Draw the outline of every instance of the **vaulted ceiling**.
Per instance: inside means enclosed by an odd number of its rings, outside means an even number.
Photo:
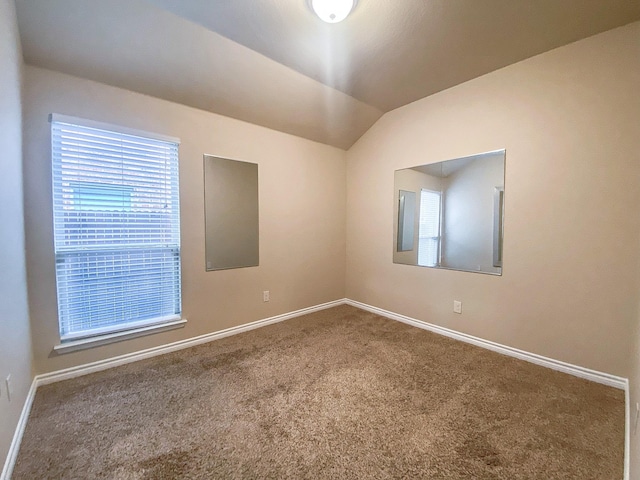
[[[345,149],[349,147],[385,112],[492,71],[549,50],[640,19],[640,0],[360,0],[352,14],[341,24],[325,24],[313,14],[305,0],[16,0],[20,33],[26,63],[93,80],[232,117]]]

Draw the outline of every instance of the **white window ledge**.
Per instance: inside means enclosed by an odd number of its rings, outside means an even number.
[[[59,354],[63,354],[104,345],[134,338],[184,327],[187,322],[186,318],[169,322],[142,327],[129,330],[64,342],[58,345],[54,346],[54,351]]]

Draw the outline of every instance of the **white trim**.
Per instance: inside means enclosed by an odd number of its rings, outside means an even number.
[[[20,416],[14,434],[3,469],[0,475],[0,480],[10,480],[18,454],[21,442],[35,395],[38,384],[35,378],[34,379],[29,390]]]
[[[181,314],[173,314],[160,317],[156,317],[142,320],[133,321],[100,327],[92,328],[65,334],[61,336],[61,343],[66,343],[114,334],[123,332],[132,331],[148,327],[170,323],[182,320]]]
[[[629,380],[625,378],[589,369],[528,352],[446,328],[409,317],[356,301],[346,299],[346,304],[395,320],[451,338],[475,345],[489,350],[562,372],[598,383],[624,390]]]
[[[630,399],[628,379],[588,369],[520,350],[432,324],[346,298],[306,308],[188,339],[75,367],[39,375],[34,378],[23,408],[9,451],[0,480],[10,480],[37,387],[48,384],[104,370],[140,360],[206,343],[314,312],[346,304],[398,321],[483,348],[533,363],[545,367],[616,388],[623,389],[625,393],[625,436],[624,459],[624,480],[629,480],[630,428]]]
[[[625,394],[625,434],[624,457],[624,480],[630,480],[630,430],[631,426],[630,415],[630,402],[629,379],[585,368],[507,346],[459,332],[443,327],[392,312],[360,302],[349,299],[345,299],[346,304],[395,320],[451,338],[499,353],[516,358],[548,368],[616,388],[624,390]]]
[[[624,457],[624,480],[630,480],[630,452],[631,418],[630,391],[629,380],[625,378],[625,434]]]
[[[344,298],[329,302],[256,321],[204,335],[140,351],[57,371],[38,375],[34,378],[23,408],[8,454],[4,467],[0,476],[0,480],[10,480],[18,453],[21,441],[37,388],[41,386],[85,375],[141,360],[191,347],[241,333],[286,320],[347,303]]]
[[[143,336],[180,328],[184,327],[187,322],[186,318],[162,323],[156,323],[146,326],[128,330],[124,330],[108,334],[104,334],[96,336],[66,341],[58,345],[54,345],[54,351],[59,354],[63,354],[104,345]]]
[[[343,299],[322,304],[275,316],[215,332],[151,348],[74,367],[35,376],[39,386],[77,377],[160,355],[180,350],[259,328],[268,325],[329,308],[346,303]]]
[[[71,116],[54,113],[49,114],[49,122],[53,124],[53,122],[66,124],[77,125],[85,127],[115,132],[127,135],[153,139],[179,145],[181,140],[179,138],[142,130],[130,128],[119,125],[95,121],[78,117]]]

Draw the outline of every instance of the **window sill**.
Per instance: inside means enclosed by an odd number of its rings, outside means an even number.
[[[184,327],[187,322],[186,318],[169,322],[108,334],[65,342],[58,345],[54,346],[54,351],[59,354],[63,354],[85,349],[92,348],[108,344],[143,336],[167,331]]]

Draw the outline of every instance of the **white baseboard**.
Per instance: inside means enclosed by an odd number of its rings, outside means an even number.
[[[348,299],[341,299],[275,316],[215,332],[128,354],[36,376],[35,380],[38,386],[89,374],[140,360],[172,352],[191,347],[248,331],[343,304],[347,304],[395,320],[426,330],[503,354],[598,383],[625,390],[628,384],[628,379],[582,367],[528,352],[419,320],[366,304]]]
[[[628,379],[625,379],[625,434],[624,457],[624,480],[630,480],[630,455],[631,417],[630,394],[630,388]]]
[[[160,346],[54,372],[38,375],[34,378],[21,414],[0,480],[9,480],[16,460],[19,448],[36,390],[39,386],[81,376],[202,344],[322,310],[346,304],[410,325],[493,351],[598,383],[625,390],[625,457],[624,464],[625,480],[629,480],[630,425],[629,388],[628,379],[574,365],[479,338],[349,299],[341,299],[215,332]]]
[[[34,378],[24,403],[12,441],[10,445],[6,460],[1,474],[0,475],[0,480],[10,480],[18,454],[20,445],[31,409],[37,387],[37,383]]]
[[[628,381],[624,378],[574,365],[493,342],[419,320],[356,301],[346,299],[345,303],[361,309],[423,329],[493,351],[575,376],[620,389],[625,389]]]
[[[52,383],[85,375],[156,356],[188,348],[276,323],[346,303],[344,299],[340,299],[268,318],[207,334],[123,355],[78,366],[35,376],[38,386]]]
[[[0,480],[10,480],[18,453],[24,431],[36,391],[39,386],[77,377],[160,355],[191,347],[248,331],[286,320],[344,304],[344,298],[335,301],[329,302],[260,320],[238,326],[176,342],[95,362],[35,376],[24,405],[1,475]]]
[[[624,458],[624,480],[629,480],[630,476],[630,414],[629,381],[625,378],[589,369],[521,350],[476,337],[453,330],[389,311],[350,299],[345,299],[346,304],[404,323],[496,352],[530,362],[545,367],[598,383],[624,390],[625,394],[625,435]]]

